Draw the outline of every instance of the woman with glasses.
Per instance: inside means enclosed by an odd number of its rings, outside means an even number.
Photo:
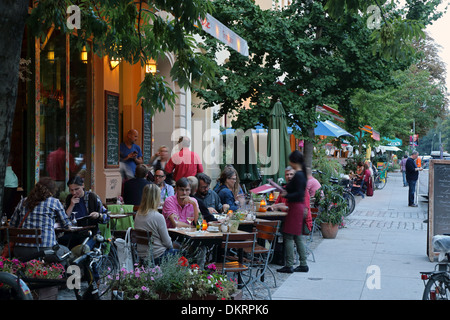
[[[166,183],[166,175],[165,171],[161,169],[157,169],[155,172],[154,179],[154,183],[160,188],[161,194],[161,199],[160,203],[163,204],[167,198],[174,195],[175,194],[174,189],[170,184]]]
[[[235,169],[231,167],[226,167],[222,172],[219,178],[220,185],[217,190],[218,195],[224,208],[224,212],[227,212],[227,210],[231,210],[235,211],[239,208],[236,202],[237,193],[236,195],[236,190],[239,190],[239,186],[238,177],[237,173]]]

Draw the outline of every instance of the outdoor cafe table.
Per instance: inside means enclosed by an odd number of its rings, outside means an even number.
[[[121,205],[118,204],[114,205],[108,205],[107,208],[110,213],[110,217],[113,231],[118,230],[126,230],[130,227],[134,228],[133,205]],[[121,208],[123,208],[123,212],[121,212]]]
[[[193,242],[191,245],[193,248],[197,248],[203,245],[206,249],[213,250],[213,258],[215,262],[219,262],[220,251],[222,240],[224,233],[220,232],[198,231],[194,228],[169,228],[168,230],[169,234],[174,241],[178,239],[178,241],[185,239]],[[242,262],[242,251],[240,248],[239,257],[239,261]],[[242,280],[239,274],[238,282],[240,285]],[[246,231],[238,230],[237,233],[247,233]]]
[[[267,210],[266,212],[256,212],[256,217],[258,218],[270,220],[284,220],[284,216],[285,218],[287,216],[287,212],[279,211],[271,211]]]
[[[217,248],[221,248],[222,238],[224,233],[220,232],[198,231],[194,228],[168,228],[169,234],[174,241],[182,242],[183,240],[187,240],[191,242],[193,247],[205,246],[209,249],[214,249],[215,253],[214,255],[216,262],[218,252]],[[238,229],[237,233],[248,233]]]

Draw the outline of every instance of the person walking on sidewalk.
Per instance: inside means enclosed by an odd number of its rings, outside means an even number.
[[[403,158],[400,163],[401,170],[403,178],[403,186],[406,187],[408,186],[406,178],[406,163],[408,158],[409,157],[405,154]]]
[[[407,160],[405,167],[406,167],[406,179],[409,187],[408,198],[408,206],[413,207],[418,207],[418,206],[415,202],[415,193],[416,185],[418,178],[418,171],[422,171],[424,169],[421,167],[417,167],[415,160],[416,160],[419,154],[417,151],[413,151],[410,156]]]
[[[301,272],[308,272],[309,270],[306,260],[306,249],[302,239],[303,221],[306,207],[304,201],[306,186],[307,185],[306,170],[303,155],[300,151],[296,150],[289,155],[289,165],[296,171],[294,175],[287,185],[285,190],[280,195],[287,199],[288,213],[283,224],[283,237],[285,253],[285,266],[276,271],[284,273]],[[294,261],[294,242],[296,246],[300,261],[300,265],[294,269],[293,267]]]

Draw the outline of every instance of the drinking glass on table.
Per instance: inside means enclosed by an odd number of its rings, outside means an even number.
[[[194,217],[192,216],[190,216],[186,218],[190,226],[192,226],[192,222],[194,221]]]
[[[71,221],[74,226],[78,225],[77,224],[77,221],[76,216],[77,212],[76,211],[72,211],[72,221]]]

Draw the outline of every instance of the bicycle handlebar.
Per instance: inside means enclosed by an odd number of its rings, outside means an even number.
[[[55,244],[51,249],[43,250],[37,252],[30,255],[23,259],[21,261],[26,262],[35,259],[49,257],[54,257],[59,262],[61,262],[65,260],[69,257],[70,253],[70,251],[63,253],[60,249],[60,248],[59,244]]]

